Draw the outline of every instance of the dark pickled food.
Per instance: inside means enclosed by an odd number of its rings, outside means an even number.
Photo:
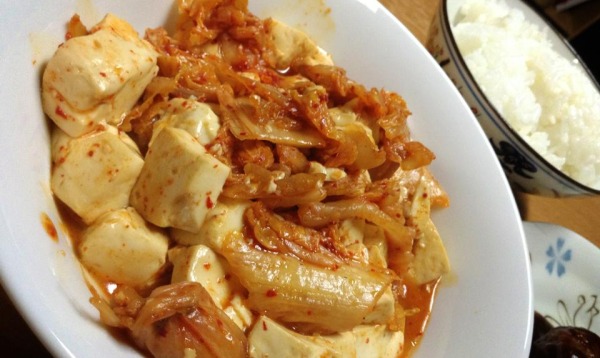
[[[535,358],[560,358],[564,357],[593,358],[600,358],[600,337],[592,331],[579,327],[552,327],[540,314],[536,313],[534,328],[532,345],[530,357]]]

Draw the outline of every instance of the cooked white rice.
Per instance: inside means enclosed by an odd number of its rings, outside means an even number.
[[[515,130],[536,150],[551,163],[566,174],[586,185],[600,189],[600,94],[581,67],[560,56],[552,47],[547,34],[548,28],[541,29],[527,21],[520,10],[510,9],[504,0],[469,0],[462,6],[453,26],[453,34],[469,68],[480,86],[496,108]]]

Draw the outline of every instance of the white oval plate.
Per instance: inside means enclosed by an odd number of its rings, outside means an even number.
[[[431,169],[452,197],[452,208],[434,213],[434,219],[444,239],[453,267],[452,279],[440,288],[429,327],[416,357],[526,357],[529,350],[533,318],[529,260],[519,214],[504,174],[480,127],[457,91],[433,59],[405,27],[375,0],[250,0],[251,9],[260,16],[271,15],[309,32],[353,78],[369,86],[384,87],[404,96],[413,114],[409,122],[414,135],[438,155]],[[88,302],[89,295],[67,238],[60,232],[58,243],[51,240],[42,228],[40,215],[46,212],[55,223],[60,223],[48,189],[49,169],[48,129],[41,111],[39,84],[43,63],[53,52],[64,34],[66,22],[76,10],[88,26],[110,11],[129,21],[142,33],[145,28],[163,25],[175,9],[170,0],[44,0],[0,1],[0,13],[7,14],[0,23],[0,143],[2,183],[0,189],[0,277],[4,286],[25,318],[53,354],[59,356],[107,357],[138,356],[138,352],[126,344],[117,342],[97,321],[98,315]]]
[[[580,235],[564,227],[552,224],[525,222],[524,227],[531,258],[534,295],[534,310],[545,316],[554,326],[574,326],[589,329],[600,336],[600,249]]]

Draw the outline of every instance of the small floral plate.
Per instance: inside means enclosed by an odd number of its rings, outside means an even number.
[[[524,222],[524,229],[529,249],[532,269],[534,301],[534,309],[547,318],[550,323],[555,326],[575,326],[585,328],[600,335],[600,249],[583,237],[564,227],[545,223]]]

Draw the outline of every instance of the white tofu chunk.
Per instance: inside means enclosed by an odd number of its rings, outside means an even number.
[[[226,261],[218,257],[216,253],[205,245],[197,245],[188,247],[179,246],[169,250],[168,258],[173,264],[172,283],[187,281],[191,281],[201,283],[211,296],[218,307],[223,308],[232,294],[230,285],[228,283],[228,265]]]
[[[390,285],[383,293],[379,299],[376,303],[372,311],[364,317],[362,323],[367,324],[386,322],[390,321],[393,317],[395,312],[395,306],[396,302]]]
[[[185,247],[179,246],[169,250],[168,257],[173,264],[172,283],[187,281],[198,282],[207,290],[217,307],[223,309],[228,316],[243,330],[247,328],[252,324],[253,316],[249,309],[244,306],[241,297],[243,289],[237,280],[230,272],[229,266],[225,260],[208,247],[203,245],[194,245],[196,246]]]
[[[368,253],[369,263],[377,267],[386,268],[388,267],[387,260],[387,258],[382,249],[380,246],[369,246],[368,249]]]
[[[352,125],[358,122],[358,116],[353,110],[341,107],[331,107],[328,111],[331,118],[335,124],[337,128],[342,128],[349,125]]]
[[[273,320],[265,316],[261,316],[256,323],[251,331],[248,335],[249,349],[249,355],[253,358],[304,357],[302,358],[341,357],[356,357],[353,336],[347,332],[328,337],[318,335],[310,336],[297,333],[279,324]]]
[[[79,248],[81,261],[86,268],[95,274],[112,282],[137,286],[141,286],[153,279],[161,270],[166,261],[169,242],[168,237],[157,229],[147,225],[144,220],[132,207],[111,211],[102,216],[85,230]]]
[[[52,157],[53,167],[51,177],[51,186],[53,193],[83,219],[86,224],[90,224],[101,215],[108,211],[127,207],[131,191],[142,168],[144,162],[135,143],[124,133],[119,131],[114,127],[108,125],[103,128],[77,138],[70,137],[58,127],[52,132]]]
[[[364,236],[363,240],[364,244],[368,249],[369,253],[369,263],[379,267],[388,268],[387,260],[388,250],[387,240],[383,229],[377,226],[372,224],[366,223],[364,229]]]
[[[185,230],[173,229],[170,234],[176,242],[182,245],[194,245],[203,244],[220,253],[225,238],[234,232],[240,232],[244,226],[244,214],[246,210],[250,205],[250,201],[221,198],[214,208],[210,210],[206,217],[203,225],[198,233],[193,233]]]
[[[450,263],[442,240],[430,216],[430,196],[428,190],[428,183],[422,179],[415,192],[412,206],[410,214],[417,226],[419,234],[413,245],[413,250],[414,258],[409,267],[409,274],[414,278],[416,283],[419,284],[430,282],[439,278],[450,271]]]
[[[399,357],[403,349],[404,341],[403,331],[390,331],[386,325],[362,325],[355,327],[352,331],[323,336],[319,335],[308,336],[297,333],[279,324],[266,316],[261,315],[248,336],[250,357],[256,358],[291,357],[317,358],[326,357]]]
[[[346,137],[356,144],[357,150],[356,164],[361,168],[366,169],[370,169],[381,165],[385,160],[385,155],[383,151],[379,149],[376,139],[377,131],[374,131],[363,122],[359,116],[349,108],[339,107],[335,107],[328,110],[329,113],[338,130],[342,131]]]
[[[402,331],[391,331],[384,325],[362,325],[354,328],[352,331],[355,337],[356,357],[399,357],[404,345],[404,335]]]
[[[233,319],[236,324],[244,331],[250,327],[253,323],[255,318],[251,310],[245,305],[244,300],[241,295],[235,294],[231,300],[230,305],[225,307],[224,311],[229,317]]]
[[[218,197],[229,174],[230,168],[207,153],[204,147],[187,132],[181,129],[167,127],[161,131],[148,151],[144,165],[131,194],[130,203],[145,219],[160,227],[173,227],[192,232],[199,232],[208,212],[216,205]]]
[[[146,87],[158,72],[157,53],[150,43],[139,38],[134,29],[126,22],[110,14],[91,30],[92,34],[71,38],[61,45],[48,63],[44,72],[42,82],[42,95],[44,111],[58,126],[71,136],[76,137],[91,131],[100,123],[118,124],[139,98]]]
[[[206,145],[213,141],[217,136],[220,126],[220,122],[218,116],[214,113],[209,105],[191,99],[177,98],[169,100],[167,108],[158,121],[154,122],[152,137],[150,142],[150,146],[154,139],[162,129],[168,126],[185,130],[189,133],[201,144]]]
[[[369,256],[367,247],[363,243],[364,228],[366,223],[364,219],[359,219],[355,218],[353,219],[345,219],[340,223],[339,230],[340,241],[352,255],[353,259],[364,264],[369,264]]]
[[[326,65],[334,65],[331,57],[303,32],[274,19],[270,19],[266,24],[266,32],[271,45],[274,49],[271,61],[276,68],[283,69],[289,68],[292,62],[300,64],[315,65],[321,64]]]

